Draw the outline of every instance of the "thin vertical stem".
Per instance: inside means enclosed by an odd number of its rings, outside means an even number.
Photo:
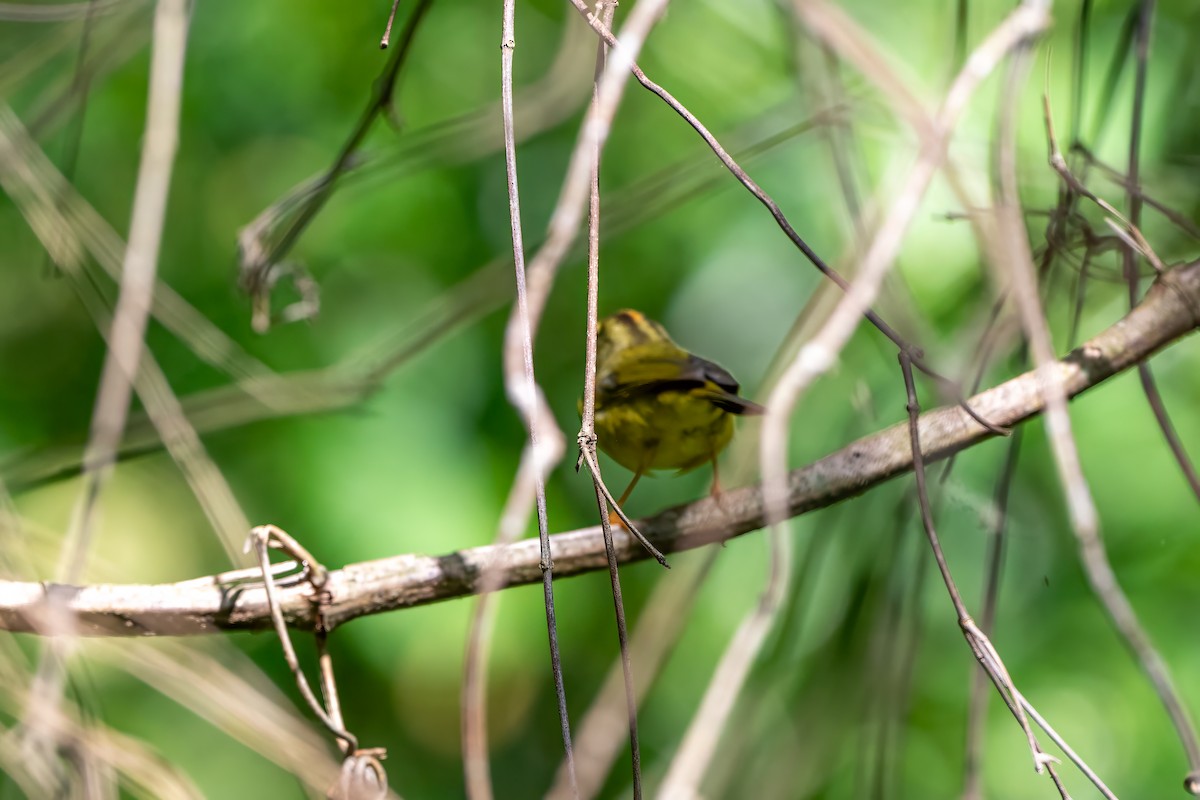
[[[898,355],[906,390],[910,440],[913,459],[913,469],[922,524],[940,574],[958,619],[959,625],[972,651],[1025,733],[1037,772],[1049,767],[1055,785],[1060,785],[1053,769],[1052,759],[1042,751],[1025,715],[1021,702],[1022,698],[993,645],[972,619],[957,587],[940,544],[929,500],[924,458],[920,442],[920,408],[914,382],[911,361],[907,353],[903,352]]]
[[[159,0],[155,16],[151,72],[144,141],[135,191],[129,238],[122,269],[122,276],[107,352],[94,409],[84,467],[87,476],[69,542],[65,547],[59,570],[60,580],[70,583],[79,581],[92,535],[95,504],[112,467],[125,424],[133,388],[144,348],[144,335],[152,303],[158,259],[173,164],[178,142],[178,128],[188,24],[187,0]]]
[[[595,459],[596,438],[594,425],[598,310],[600,204],[599,182],[600,147],[598,141],[593,143],[588,216],[588,258],[587,325],[582,423],[578,438],[581,450],[580,459],[589,461],[606,551],[618,638],[625,691],[634,799],[641,800],[642,792],[637,717],[637,699],[630,658],[628,636],[618,565],[605,493]],[[588,116],[589,122],[599,113],[601,81],[606,64],[607,46],[603,39],[598,39],[592,101]],[[616,5],[614,1],[598,0],[597,5],[600,18],[605,27],[611,27]]]
[[[59,581],[73,584],[81,579],[91,547],[97,504],[115,463],[117,450],[125,429],[133,390],[145,349],[144,336],[151,309],[168,196],[178,142],[179,118],[189,18],[187,0],[159,0],[155,11],[145,131],[134,196],[128,245],[124,254],[118,299],[107,338],[108,347],[93,409],[89,437],[83,460],[84,484],[72,514],[71,525],[56,569]],[[26,741],[35,755],[51,764],[53,745],[60,731],[45,722],[56,716],[66,678],[66,660],[71,648],[71,638],[53,639],[39,664],[25,709]],[[57,633],[70,633],[72,620],[60,603],[49,604],[50,629]]]
[[[535,378],[532,347],[532,334],[526,286],[526,276],[516,161],[513,104],[512,66],[515,46],[515,0],[505,0],[503,9],[502,54],[502,82],[501,95],[505,148],[505,161],[509,202],[522,356],[524,372],[524,385],[515,390],[519,398],[517,404],[524,413],[528,429],[534,473],[535,499],[539,536],[545,613],[553,679],[563,744],[573,788],[575,784],[573,751],[557,633],[553,585],[553,566],[549,535],[545,490],[543,452],[539,446],[538,391]]]

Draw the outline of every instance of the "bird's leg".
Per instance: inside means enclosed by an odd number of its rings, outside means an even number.
[[[617,505],[623,509],[625,503],[640,479],[645,470],[644,466],[640,464],[638,468],[635,472],[630,482],[620,497],[617,501]],[[609,515],[610,525],[625,527],[624,524],[615,510],[610,510]]]
[[[623,512],[625,503],[640,479],[654,462],[659,443],[655,443],[647,449],[638,465],[630,482],[618,500],[617,505]],[[609,511],[610,524],[625,528],[624,523],[614,509]]]
[[[620,497],[617,501],[617,504],[623,508],[624,504],[639,481],[644,470],[640,465],[638,469],[634,474],[630,482]]]
[[[711,462],[713,469],[713,479],[710,492],[710,496],[715,502],[719,511],[728,517],[729,509],[725,503],[726,496],[721,487],[717,457],[714,455]]]

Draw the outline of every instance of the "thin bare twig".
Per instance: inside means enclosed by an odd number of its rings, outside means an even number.
[[[1071,145],[1071,154],[1081,156],[1087,166],[1097,168],[1103,176],[1129,193],[1136,193],[1145,205],[1154,209],[1181,231],[1193,239],[1200,240],[1200,226],[1178,211],[1169,207],[1164,202],[1145,192],[1142,187],[1134,186],[1125,175],[1099,159],[1083,144],[1076,142]]]
[[[253,548],[258,558],[267,603],[274,628],[280,640],[286,661],[300,692],[310,709],[332,735],[344,742],[350,752],[358,749],[358,740],[327,712],[310,687],[291,642],[287,626],[277,600],[275,580],[271,568],[268,548],[272,546],[280,547],[300,560],[289,545],[294,542],[286,533],[272,525],[253,527],[246,544],[247,549]],[[319,592],[323,587],[327,573],[319,562],[308,561],[305,575],[312,588]]]
[[[1025,711],[1029,716],[1049,737],[1107,800],[1119,800],[1114,792],[1105,784],[1088,764],[1082,760],[1055,729],[1047,722],[1027,699],[1022,696],[1020,700]]]
[[[504,143],[494,134],[501,121],[501,105],[498,97],[495,102],[463,113],[449,119],[404,131],[404,135],[387,140],[374,149],[362,147],[364,117],[357,119],[346,141],[360,140],[349,159],[341,163],[335,190],[340,191],[353,180],[363,182],[395,182],[397,174],[408,176],[442,165],[474,162],[499,152]],[[522,118],[516,122],[519,141],[551,129],[572,116],[582,104],[578,91],[579,81],[590,75],[591,61],[577,56],[591,38],[575,25],[564,24],[557,53],[542,78],[518,90],[514,104],[522,109]],[[301,218],[308,206],[321,200],[316,196],[327,188],[332,168],[327,168],[293,186],[260,213],[239,232],[239,244],[246,264],[265,258],[285,259],[287,250],[269,255],[297,225],[305,224]],[[394,52],[375,82],[395,85],[399,77],[392,73],[403,66]],[[394,106],[394,98],[371,96],[368,108],[377,108],[382,99],[383,106],[372,119]],[[407,44],[411,39],[412,16],[401,38]]]
[[[1144,255],[1154,268],[1156,273],[1164,272],[1165,267],[1132,218],[1128,218],[1106,201],[1096,195],[1071,172],[1058,145],[1054,129],[1048,94],[1043,94],[1043,109],[1049,147],[1049,163],[1071,191],[1090,200],[1113,218],[1105,220],[1128,246],[1129,250]],[[1135,274],[1134,278],[1135,292],[1130,308],[1136,301],[1136,287],[1137,279]]]
[[[598,491],[605,504],[615,513],[631,536],[663,567],[671,568],[665,556],[641,531],[629,517],[614,497],[601,475],[598,458],[593,423],[593,433],[586,438],[581,430],[578,440],[581,449],[576,467],[586,465]],[[608,519],[607,509],[604,517]]]
[[[1004,556],[1005,533],[1008,519],[1008,501],[1022,438],[1022,430],[1017,430],[1009,441],[1004,462],[996,486],[993,501],[993,515],[988,532],[990,541],[985,563],[987,570],[980,628],[989,636],[993,635]],[[985,676],[981,670],[972,671],[965,752],[963,800],[982,800],[981,783],[988,700],[983,681]]]
[[[589,195],[588,220],[588,269],[585,362],[582,419],[577,439],[580,451],[578,464],[586,460],[591,472],[608,565],[625,693],[627,726],[630,748],[633,797],[638,800],[642,798],[641,765],[637,720],[637,700],[629,649],[628,635],[616,552],[614,547],[607,499],[610,495],[603,481],[596,458],[595,408],[599,281],[600,223],[600,201],[599,174],[601,151],[597,141],[592,156]],[[601,38],[597,44],[592,100],[588,119],[599,113],[600,98],[599,93],[607,56],[607,46]],[[597,10],[605,27],[611,26],[616,7],[616,1],[597,0]],[[628,529],[631,533],[637,531],[630,521]]]
[[[985,633],[977,626],[968,611],[951,573],[936,532],[926,484],[925,464],[920,441],[919,406],[911,366],[907,354],[902,352],[899,356],[907,397],[910,435],[918,500],[922,523],[940,574],[956,613],[959,625],[969,646],[986,673],[995,685],[1005,703],[1016,718],[1027,738],[1036,771],[1040,774],[1045,767],[1052,766],[1054,759],[1042,751],[1031,729],[1019,699],[1020,695],[999,655]]]
[[[660,98],[698,134],[727,169],[769,212],[781,230],[814,267],[845,291],[849,291],[850,283],[818,255],[797,232],[774,199],[763,190],[733,158],[701,121],[664,88],[648,78],[636,62],[636,51],[628,54],[629,68],[642,86]],[[961,393],[951,380],[940,375],[925,363],[918,350],[909,343],[873,310],[867,306],[862,313],[866,319],[899,348],[913,352],[915,367],[944,385],[955,390],[961,401]],[[588,9],[583,0],[569,0],[594,30],[620,55],[624,55],[617,39]],[[981,425],[997,434],[1005,433],[964,403],[963,408]],[[980,66],[968,64],[968,68]]]
[[[352,166],[358,150],[375,121],[392,107],[394,91],[420,25],[434,0],[417,0],[401,33],[401,44],[392,53],[373,86],[371,96],[355,127],[341,148],[333,163],[298,201],[299,208],[294,217],[289,219],[281,232],[275,230],[279,222],[274,206],[239,232],[240,285],[251,297],[254,306],[252,324],[256,331],[265,332],[271,325],[270,293],[279,278],[286,275],[305,277],[298,265],[283,265],[283,259],[332,194],[337,182]]]
[[[770,394],[760,442],[766,518],[770,525],[771,558],[769,576],[758,605],[743,622],[726,651],[664,783],[664,796],[684,798],[694,796],[732,705],[767,634],[787,588],[790,566],[789,541],[778,524],[787,517],[785,480],[788,425],[797,400],[807,386],[830,367],[862,317],[868,318],[886,334],[889,329],[871,312],[871,305],[920,200],[945,152],[954,123],[974,89],[1008,51],[1027,37],[1043,29],[1047,21],[1045,11],[1021,6],[979,46],[951,88],[938,115],[933,135],[925,138],[918,164],[868,249],[854,283],[838,282],[848,292],[814,340],[803,347]],[[819,262],[786,221],[776,205],[726,155],[721,159],[768,208],[788,235],[815,264]],[[912,348],[897,337],[889,336],[907,354]],[[720,156],[719,143],[708,142]]]
[[[329,800],[352,800],[383,799],[388,793],[388,774],[379,761],[387,756],[382,746],[360,750],[357,738],[343,725],[341,705],[334,676],[334,663],[325,647],[326,628],[319,624],[315,629],[320,672],[320,688],[326,704],[319,702],[302,670],[275,594],[275,578],[267,548],[275,547],[288,554],[304,569],[300,576],[312,589],[317,598],[318,616],[323,599],[324,584],[330,573],[288,533],[274,525],[257,525],[246,541],[247,549],[253,548],[257,555],[272,624],[283,648],[283,656],[309,709],[337,739],[343,753],[342,766],[337,781],[328,793]]]
[[[528,433],[539,538],[544,605],[553,680],[563,746],[574,786],[574,768],[569,719],[558,643],[553,584],[553,565],[549,536],[544,474],[547,469],[559,460],[565,448],[562,436],[536,382],[533,355],[533,332],[536,327],[537,312],[531,313],[526,281],[526,270],[518,183],[512,101],[512,65],[515,46],[515,0],[505,0],[503,7],[503,28],[501,46],[502,87],[501,91],[507,184],[516,287],[516,306],[510,316],[504,350],[504,377],[508,398],[524,419]]]
[[[625,691],[627,728],[630,747],[633,797],[638,800],[642,797],[641,763],[637,721],[637,710],[638,700],[633,676],[627,629],[618,569],[618,557],[613,541],[611,523],[608,516],[608,506],[598,480],[594,478],[597,504],[599,509],[613,600],[618,636],[619,652]]]
[[[390,38],[393,24],[400,0],[393,0],[393,2],[388,16],[384,32],[381,38],[380,45],[380,49],[387,49],[390,43]]]
[[[87,478],[58,574],[68,581],[78,580],[90,542],[95,503],[112,466],[125,424],[134,383],[144,347],[144,333],[150,312],[172,168],[178,140],[178,123],[189,12],[185,0],[159,0],[155,17],[151,72],[145,135],[134,198],[128,247],[125,252],[120,291],[113,319],[112,331],[92,419],[91,436],[84,458]]]
[[[321,621],[325,582],[329,573],[302,545],[287,533],[274,525],[263,525],[251,529],[245,548],[255,550],[261,571],[261,576],[274,629],[281,643],[285,658],[302,696],[314,714],[337,740],[343,754],[343,762],[337,780],[327,793],[328,800],[381,800],[388,796],[387,775],[381,761],[387,755],[384,748],[359,748],[357,738],[344,727],[331,657],[326,648],[327,629]],[[319,701],[310,687],[291,642],[287,626],[277,601],[274,574],[268,552],[269,547],[275,547],[290,555],[303,571],[299,576],[290,576],[293,581],[298,577],[308,583],[315,595],[319,623],[314,630],[317,646],[323,703]]]
[[[612,119],[622,96],[629,62],[636,57],[649,30],[665,8],[665,0],[647,0],[637,5],[622,30],[623,49],[605,65],[596,93],[598,98],[577,140],[545,240],[529,264],[527,289],[518,197],[512,112],[511,54],[515,44],[510,0],[505,10],[505,31],[502,43],[502,103],[504,118],[506,159],[517,287],[517,306],[510,318],[505,332],[504,363],[505,384],[510,401],[524,416],[533,450],[543,590],[563,741],[574,786],[569,724],[557,648],[553,604],[553,567],[545,505],[543,472],[561,457],[563,448],[562,436],[533,375],[532,336],[539,323],[557,271],[579,228],[595,159],[604,146]],[[539,437],[546,437],[540,446]]]
[[[189,18],[186,0],[159,0],[155,13],[145,132],[131,215],[129,244],[125,252],[119,295],[107,340],[108,346],[92,416],[89,439],[84,456],[84,480],[56,571],[61,580],[74,583],[82,577],[91,544],[97,503],[114,465],[144,347],[144,334],[150,314],[167,199],[178,140],[179,114]],[[50,762],[57,734],[43,724],[58,712],[65,676],[65,662],[72,646],[69,637],[53,642],[39,663],[23,718],[24,732],[22,745],[31,758]],[[47,622],[55,633],[70,633],[73,621],[61,602],[50,601]]]
[[[332,656],[328,649],[328,633],[322,628],[318,627],[314,632],[314,636],[316,644],[322,699],[329,716],[335,727],[342,730],[346,729],[340,703],[340,697],[336,684]],[[348,742],[339,738],[338,741],[344,755],[354,752]]]
[[[667,0],[645,0],[636,6],[622,29],[620,42],[609,32],[604,41],[613,49],[606,63],[597,91],[598,101],[587,117],[574,148],[545,239],[529,265],[529,319],[532,330],[537,328],[557,271],[580,227],[588,197],[592,164],[595,155],[606,143],[612,120],[623,96],[628,71],[636,58],[651,28],[665,9]],[[511,375],[517,371],[519,360],[507,356],[519,352],[520,334],[515,317],[510,319],[506,334],[506,372]],[[580,0],[571,0],[593,27],[601,24]],[[521,402],[522,408],[533,403],[535,396]]]

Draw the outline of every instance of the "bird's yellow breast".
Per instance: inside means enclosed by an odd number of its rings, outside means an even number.
[[[600,446],[622,466],[634,472],[654,469],[674,469],[686,471],[712,461],[731,439],[734,427],[732,415],[714,405],[707,399],[686,391],[666,391],[653,396],[641,397],[625,402],[607,404],[596,412],[595,425]]]

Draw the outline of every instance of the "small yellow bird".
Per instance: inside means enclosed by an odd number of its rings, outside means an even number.
[[[677,469],[681,474],[708,462],[714,466],[713,495],[720,491],[716,457],[731,439],[734,429],[734,415],[758,415],[764,413],[764,407],[738,396],[739,385],[727,370],[678,346],[661,325],[637,311],[625,309],[606,318],[598,324],[595,423],[598,445],[617,462],[633,472],[633,478],[618,501],[622,507],[643,474],[653,469]]]

